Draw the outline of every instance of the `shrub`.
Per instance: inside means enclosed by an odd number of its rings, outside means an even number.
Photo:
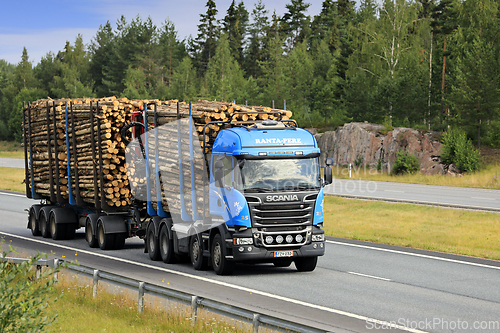
[[[42,331],[56,319],[56,315],[47,313],[47,306],[56,299],[51,297],[52,286],[56,281],[53,277],[55,270],[49,269],[44,270],[39,279],[35,280],[35,268],[34,263],[42,257],[38,255],[20,264],[15,264],[4,261],[0,262],[0,297],[0,332],[38,332]],[[11,247],[11,252],[3,252],[1,256],[6,257],[9,253],[14,252]]]
[[[418,172],[420,168],[420,163],[415,155],[410,155],[405,151],[398,151],[396,154],[396,159],[395,159],[392,172],[395,174],[400,174],[405,173],[409,174]]]
[[[471,140],[467,139],[465,132],[457,128],[450,128],[443,134],[443,144],[441,156],[441,160],[446,164],[455,164],[461,172],[473,172],[479,170],[480,166],[480,152],[476,149],[474,147]]]

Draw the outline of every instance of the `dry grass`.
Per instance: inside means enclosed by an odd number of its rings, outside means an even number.
[[[466,255],[491,259],[500,260],[500,243],[497,238],[500,233],[500,223],[499,214],[493,213],[451,209],[405,204],[398,204],[350,199],[328,196],[326,200],[325,209],[325,231],[327,235],[331,236],[369,241],[400,246]]]
[[[24,193],[26,189],[25,184],[23,183],[25,175],[24,173],[24,169],[11,168],[5,167],[0,167],[0,189],[14,191]]]
[[[96,298],[92,298],[92,287],[90,281],[86,281],[69,273],[65,273],[61,278],[54,291],[55,295],[64,294],[56,303],[51,306],[51,310],[58,314],[58,320],[49,328],[49,332],[135,332],[139,333],[146,332],[246,332],[250,330],[243,328],[241,324],[225,322],[218,317],[207,313],[199,315],[196,326],[191,327],[190,312],[186,311],[185,307],[158,301],[145,302],[145,310],[141,315],[137,310],[137,295],[115,288],[113,292],[101,287]]]
[[[16,142],[4,141],[0,141],[0,157],[3,158],[17,158],[24,159],[24,152],[23,148],[20,143]]]

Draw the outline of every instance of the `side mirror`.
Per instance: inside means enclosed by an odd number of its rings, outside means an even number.
[[[324,177],[325,185],[331,184],[333,181],[333,171],[331,167],[332,166],[327,165],[324,169]]]
[[[328,166],[332,166],[334,162],[333,159],[334,158],[327,158],[325,162],[326,165]]]

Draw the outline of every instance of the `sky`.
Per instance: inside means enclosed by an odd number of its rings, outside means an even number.
[[[109,21],[115,29],[117,19],[123,14],[129,22],[138,15],[145,21],[149,16],[159,28],[167,18],[175,24],[179,39],[197,35],[197,27],[201,14],[206,12],[206,0],[70,0],[0,0],[0,58],[12,64],[18,64],[21,60],[23,47],[27,48],[30,61],[35,65],[50,51],[55,54],[63,49],[67,40],[73,45],[78,34],[82,35],[85,44],[90,43],[100,26]],[[286,6],[291,0],[262,0],[271,17],[274,10],[278,16],[282,16],[286,11]],[[223,18],[232,0],[215,0],[218,11],[218,19]],[[321,10],[323,0],[305,0],[311,4],[307,14],[311,16],[317,15]],[[245,7],[251,13],[257,0],[244,0]]]

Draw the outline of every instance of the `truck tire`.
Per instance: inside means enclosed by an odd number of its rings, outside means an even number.
[[[49,216],[49,220],[50,232],[53,240],[57,240],[64,239],[65,237],[66,229],[66,225],[56,223],[56,216],[52,210]]]
[[[29,215],[29,226],[33,236],[41,236],[41,234],[39,226],[38,215],[40,207],[40,205],[34,205],[30,208]]]
[[[211,252],[212,264],[213,268],[217,275],[230,275],[234,270],[235,263],[233,261],[229,261],[226,257],[226,248],[224,242],[219,232],[214,237],[211,245]]]
[[[168,225],[164,224],[163,224],[161,228],[158,236],[159,244],[159,251],[163,262],[168,264],[172,264],[175,263],[175,257],[173,245],[173,241],[169,235]]]
[[[48,223],[49,223],[49,219],[50,211],[52,208],[51,206],[45,206],[41,208],[39,218],[39,226],[42,237],[47,238],[51,237],[50,229]]]
[[[189,247],[190,257],[191,262],[195,270],[206,270],[208,267],[208,258],[203,255],[203,247],[202,238],[201,234],[196,234],[190,237],[190,243]]]
[[[299,258],[295,259],[295,263],[296,269],[300,272],[310,272],[314,270],[317,264],[318,257],[302,257],[304,258]]]
[[[97,214],[91,214],[86,217],[85,233],[85,237],[89,247],[94,248],[98,247],[98,242],[97,240],[95,227],[97,226],[97,220],[100,216]]]
[[[150,221],[147,228],[146,237],[146,243],[147,251],[151,260],[156,261],[160,260],[161,258],[159,247],[158,235],[156,235],[155,230],[155,225],[153,221]]]
[[[106,234],[102,222],[99,222],[97,228],[97,235],[98,245],[101,250],[109,250],[114,248],[115,244],[115,234]]]

